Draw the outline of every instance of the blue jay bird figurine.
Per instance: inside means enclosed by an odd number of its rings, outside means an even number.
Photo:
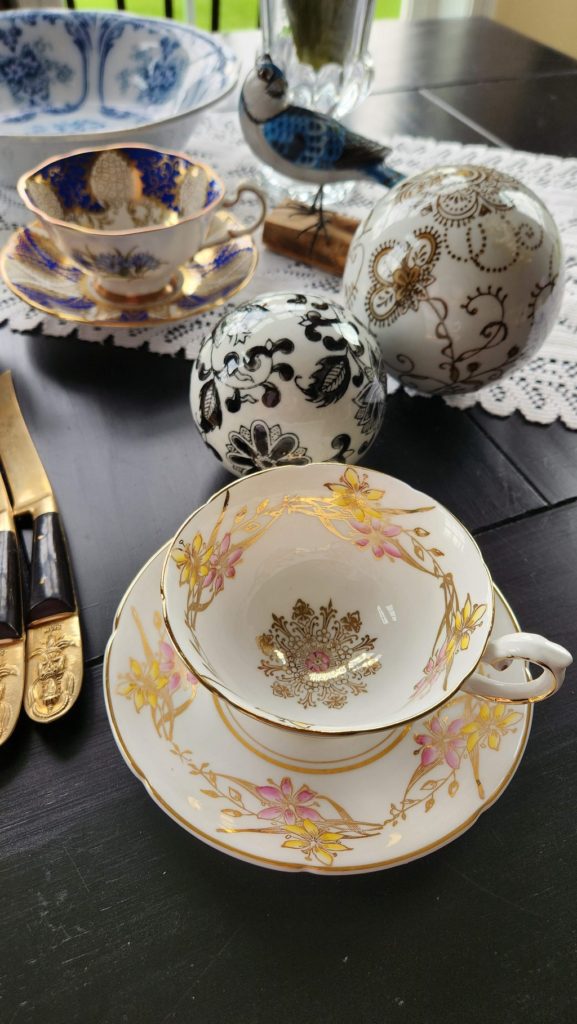
[[[239,111],[241,127],[245,138],[252,151],[261,161],[289,178],[318,185],[318,190],[312,209],[319,210],[322,218],[322,187],[329,183],[354,179],[377,182],[391,188],[405,177],[386,165],[385,161],[390,149],[351,131],[334,119],[320,113],[288,103],[288,85],[285,75],[272,61],[269,55],[264,55],[245,79],[240,98]]]

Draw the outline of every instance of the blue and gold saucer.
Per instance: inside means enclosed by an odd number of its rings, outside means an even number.
[[[79,269],[62,254],[42,223],[37,221],[16,230],[0,254],[0,273],[8,288],[29,305],[59,319],[86,324],[121,328],[155,326],[177,322],[223,304],[247,285],[254,273],[258,259],[257,246],[249,234],[204,248],[178,270],[174,278],[160,294],[139,298],[120,298],[97,288],[93,276]],[[229,213],[220,210],[215,216],[215,222],[237,229],[241,223]]]

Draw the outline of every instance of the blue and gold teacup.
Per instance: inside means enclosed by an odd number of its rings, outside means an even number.
[[[241,185],[233,198],[226,198],[224,184],[210,166],[185,155],[139,144],[79,150],[52,158],[22,176],[18,182],[18,192],[26,206],[43,222],[61,250],[72,263],[94,277],[95,287],[105,296],[129,299],[148,299],[170,293],[177,287],[177,269],[195,256],[210,236],[211,245],[255,230],[264,218],[265,206],[262,194],[253,186]],[[213,219],[217,209],[235,206],[241,192],[254,191],[261,204],[260,214],[252,224],[236,228],[216,224]]]

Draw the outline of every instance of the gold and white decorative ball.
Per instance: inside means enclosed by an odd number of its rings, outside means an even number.
[[[387,372],[408,387],[430,394],[464,394],[495,382],[535,354],[556,322],[563,293],[563,261],[559,231],[550,213],[535,193],[511,176],[491,168],[470,165],[435,168],[409,178],[383,197],[359,226],[349,252],[343,280],[343,302],[364,322],[378,341]]]

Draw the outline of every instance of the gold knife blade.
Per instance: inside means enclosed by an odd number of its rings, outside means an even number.
[[[8,739],[16,724],[22,703],[25,675],[24,655],[25,651],[25,639],[22,618],[21,583],[17,536],[9,496],[0,473],[0,746]]]
[[[58,509],[51,486],[21,413],[13,385],[11,372],[0,374],[0,458],[11,494],[14,517],[28,512],[33,518],[33,536],[29,595],[25,617],[27,635],[24,707],[29,717],[38,722],[54,721],[68,711],[75,701],[81,688],[83,668],[80,627],[67,549]]]
[[[12,509],[15,517],[25,513],[37,515],[44,511],[53,511],[57,509],[51,486],[22,416],[14,389],[11,372],[7,371],[0,375],[0,457],[7,476],[12,496]]]

